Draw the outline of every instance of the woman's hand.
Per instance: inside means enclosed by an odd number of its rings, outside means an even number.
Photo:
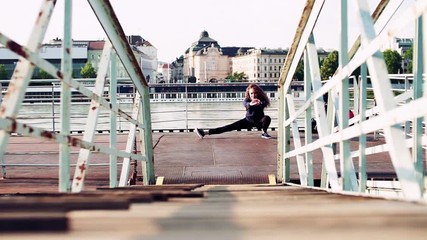
[[[250,103],[251,106],[258,105],[262,102],[258,99],[253,99]]]

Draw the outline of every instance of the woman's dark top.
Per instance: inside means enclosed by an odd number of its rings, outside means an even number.
[[[254,105],[252,106],[250,105],[251,101],[250,99],[245,99],[243,102],[243,104],[246,109],[246,114],[245,118],[250,122],[255,123],[259,122],[265,115],[264,114],[264,109],[266,106],[267,105],[265,101],[261,101],[259,105]]]

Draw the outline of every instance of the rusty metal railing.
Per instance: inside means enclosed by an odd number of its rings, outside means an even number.
[[[110,187],[125,186],[129,177],[131,159],[142,162],[144,184],[154,184],[154,172],[151,127],[150,108],[147,82],[136,60],[119,22],[108,0],[88,0],[90,5],[108,37],[101,58],[94,91],[92,91],[72,78],[71,55],[72,38],[71,34],[72,10],[72,0],[65,0],[64,9],[64,31],[61,69],[58,69],[53,65],[39,56],[39,51],[57,1],[46,0],[42,4],[27,45],[23,47],[0,32],[0,43],[21,57],[14,71],[6,94],[0,108],[0,163],[4,164],[4,155],[11,133],[49,139],[58,143],[60,147],[59,168],[59,191],[64,192],[68,191],[79,192],[84,189],[84,180],[89,172],[88,168],[91,156],[91,152],[95,151],[107,154],[110,158]],[[36,66],[40,68],[61,81],[61,107],[60,116],[61,132],[57,133],[24,124],[16,119],[32,74]],[[131,123],[126,149],[122,150],[116,148],[116,131],[111,131],[109,146],[94,144],[93,140],[96,126],[99,116],[100,107],[110,110],[111,116],[110,129],[116,129],[116,116],[120,116]],[[115,90],[117,86],[115,65],[116,54],[120,60],[127,72],[136,90],[136,96],[132,115],[127,114],[116,105]],[[70,88],[76,89],[85,96],[91,99],[91,106],[87,116],[87,123],[82,138],[73,137],[70,133]],[[73,178],[70,175],[70,147],[78,147],[80,150]],[[106,99],[102,96],[106,78],[110,70],[110,100]],[[117,158],[124,158],[120,178],[117,177]],[[141,154],[134,153],[133,148],[135,141],[140,143]],[[3,165],[3,177],[6,177],[6,169]]]
[[[324,0],[308,0],[302,16],[280,78],[279,121],[278,179],[288,183],[290,172],[290,160],[296,160],[301,186],[313,186],[313,151],[320,151],[322,164],[321,177],[321,187],[336,192],[364,193],[366,189],[366,157],[369,151],[384,152],[389,155],[400,184],[404,200],[420,200],[424,199],[425,153],[426,139],[423,122],[427,112],[427,91],[423,82],[426,78],[427,54],[425,43],[427,38],[427,1],[416,1],[398,17],[398,21],[387,23],[401,5],[402,0],[381,0],[372,15],[366,0],[340,1],[337,10],[340,15],[340,33],[339,66],[335,75],[323,85],[321,81],[318,57],[313,32],[318,18],[322,11]],[[381,50],[383,43],[410,24],[415,22],[413,85],[413,91],[395,97],[391,87],[390,80]],[[301,57],[304,61],[306,101],[300,109],[294,109],[292,96],[287,92]],[[349,76],[360,66],[361,72],[357,90],[359,102],[356,116],[349,126]],[[354,11],[360,35],[349,52],[348,47],[348,34],[350,27],[348,19],[348,1]],[[366,147],[366,135],[376,131],[383,132],[386,144],[371,150]],[[376,103],[375,109],[368,109],[366,103],[366,87],[367,71],[369,71]],[[305,142],[299,137],[298,126],[295,120],[299,116],[305,116]],[[314,140],[311,128],[311,117],[317,121],[318,138]],[[350,147],[350,141],[356,137],[360,143],[357,149]],[[412,134],[408,134],[401,126],[410,123]],[[326,110],[323,96],[328,93],[328,104]],[[375,110],[376,114],[368,117],[367,113]],[[396,104],[400,100],[405,100],[405,104]],[[356,158],[358,163],[358,173],[355,166]],[[376,21],[382,17],[385,21]],[[294,143],[292,148],[290,141]]]

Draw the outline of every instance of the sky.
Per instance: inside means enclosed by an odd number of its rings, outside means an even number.
[[[300,0],[221,0],[214,1],[194,0],[110,0],[111,4],[121,24],[126,35],[140,35],[156,47],[158,51],[158,60],[170,63],[183,54],[192,44],[198,40],[202,31],[207,31],[210,37],[216,40],[221,47],[289,48],[291,44],[306,1]],[[26,45],[43,0],[0,0],[0,32],[11,38],[22,45]],[[339,49],[338,0],[326,0],[314,31],[314,35],[317,47],[327,49]],[[73,0],[73,10],[72,35],[74,40],[104,40],[106,36],[91,8],[86,0]],[[44,41],[46,43],[55,38],[62,38],[63,32],[63,0],[58,0]],[[352,42],[357,37],[357,24],[352,19],[350,10],[349,16],[350,32],[349,41]],[[413,37],[412,27],[406,32],[401,33],[396,37]],[[415,0],[404,0],[401,9],[411,5]],[[379,0],[369,0],[371,8],[375,7]]]

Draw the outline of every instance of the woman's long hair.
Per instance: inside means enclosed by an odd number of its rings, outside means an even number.
[[[270,105],[270,100],[268,96],[266,94],[261,87],[256,84],[249,84],[247,88],[246,89],[245,97],[246,99],[250,99],[249,91],[250,89],[254,89],[254,90],[257,95],[259,99],[260,100],[266,102],[266,106],[269,107]]]

